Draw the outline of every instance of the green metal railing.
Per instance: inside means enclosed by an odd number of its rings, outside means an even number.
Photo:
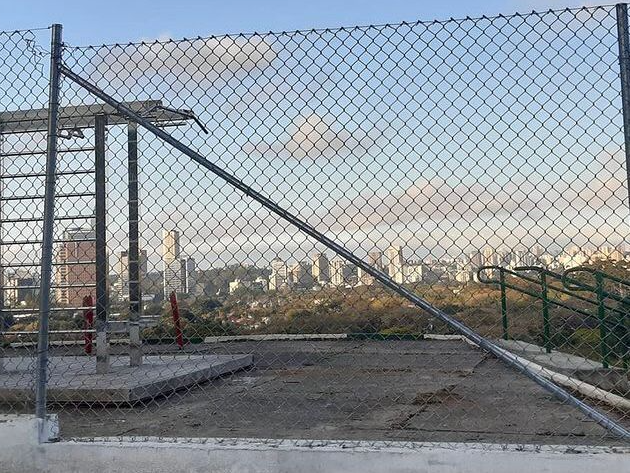
[[[613,314],[616,318],[616,327],[622,327],[622,334],[619,340],[623,351],[622,358],[624,369],[627,369],[630,362],[628,351],[629,344],[628,309],[607,304],[607,299],[630,307],[630,299],[605,289],[605,281],[611,281],[630,288],[630,282],[603,272],[589,268],[579,267],[570,269],[561,274],[536,266],[517,267],[511,270],[500,266],[482,266],[477,270],[478,281],[487,284],[498,284],[500,288],[502,331],[503,340],[510,339],[507,306],[507,288],[540,300],[542,304],[543,334],[543,346],[548,354],[554,347],[550,314],[550,306],[564,308],[587,317],[596,315],[583,308],[573,306],[558,298],[550,297],[550,291],[570,296],[591,306],[596,309],[600,336],[599,348],[604,369],[609,367],[612,349],[610,343],[608,325],[610,320],[607,314]],[[587,272],[594,275],[596,285],[590,285],[568,275],[576,272]],[[537,285],[541,290],[538,291],[512,283],[507,276]],[[594,294],[595,298],[584,297],[578,292],[588,292]],[[537,272],[537,278],[525,273]],[[562,286],[554,285],[553,281],[561,282]],[[498,280],[490,277],[498,273]]]
[[[617,284],[622,287],[630,289],[630,281],[612,275],[593,268],[585,267],[577,267],[566,270],[563,274],[563,286],[572,291],[588,291],[596,294],[597,302],[597,311],[599,323],[600,337],[600,349],[604,367],[608,367],[610,354],[612,350],[609,343],[610,335],[608,328],[608,318],[606,314],[607,307],[605,303],[607,299],[615,301],[622,304],[626,308],[618,315],[615,326],[621,328],[621,335],[618,342],[622,344],[623,356],[622,355],[624,369],[628,368],[629,359],[628,346],[629,348],[628,311],[630,308],[630,299],[610,291],[606,290],[606,282],[609,281]],[[582,282],[575,284],[576,279],[567,277],[570,274],[581,273],[579,272],[591,274],[595,280],[595,286]]]

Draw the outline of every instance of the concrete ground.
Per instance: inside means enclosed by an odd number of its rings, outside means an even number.
[[[173,391],[204,383],[210,380],[250,366],[253,360],[251,355],[214,355],[210,354],[198,355],[161,355],[145,356],[142,365],[131,367],[128,355],[111,355],[109,362],[110,370],[106,373],[96,374],[96,357],[78,356],[53,356],[48,359],[48,400],[63,402],[92,402],[111,403],[134,402],[169,394]],[[3,358],[4,372],[0,372],[0,399],[11,402],[20,401],[32,395],[32,387],[35,382],[35,374],[22,357]]]
[[[132,405],[59,405],[51,407],[51,411],[59,413],[62,437],[143,436],[290,438],[313,439],[473,442],[599,445],[624,445],[572,407],[562,404],[533,382],[462,341],[378,341],[347,340],[264,341],[189,345],[185,353],[237,354],[250,353],[254,355],[253,367],[168,396]],[[613,418],[630,428],[630,413],[609,412]],[[152,354],[173,353],[173,347],[146,346]],[[68,354],[69,348],[57,348]]]

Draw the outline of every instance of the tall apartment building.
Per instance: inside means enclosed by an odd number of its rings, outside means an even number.
[[[55,294],[57,304],[78,307],[82,306],[84,295],[94,295],[94,285],[96,281],[96,267],[95,263],[96,253],[95,230],[91,228],[71,228],[64,231],[63,238],[64,242],[59,248],[56,259]]]
[[[404,263],[403,250],[401,246],[392,246],[387,250],[388,262],[388,271],[389,275],[395,282],[400,284],[404,283],[405,278],[404,271]]]
[[[282,260],[276,257],[271,263],[271,273],[269,281],[269,290],[278,290],[288,288],[288,268],[286,263]]]
[[[368,253],[367,262],[370,265],[381,271],[383,270],[383,253],[380,251],[373,251]],[[357,268],[357,276],[359,285],[373,285],[375,282],[375,278],[361,269],[362,268]]]
[[[163,230],[162,241],[162,259],[163,281],[164,298],[168,300],[171,292],[182,293],[182,277],[180,235],[178,230]]]
[[[322,253],[317,253],[312,256],[312,277],[315,283],[321,284],[325,284],[330,281],[329,266],[329,261],[326,255]]]
[[[347,275],[347,266],[345,261],[340,258],[335,258],[330,261],[330,270],[329,268],[330,276],[330,281],[333,286],[342,286],[345,284]]]
[[[188,294],[190,294],[194,292],[196,284],[196,279],[195,275],[196,269],[196,263],[195,259],[191,257],[182,258],[180,262],[181,279],[182,283],[181,292]]]
[[[469,260],[473,271],[475,271],[480,267],[484,265],[484,261],[483,254],[479,251],[474,251],[476,252],[471,252],[469,255]]]
[[[373,251],[368,253],[368,263],[373,266],[380,270],[383,270],[383,253],[380,251]]]
[[[493,248],[489,247],[485,247],[483,250],[483,265],[494,266],[498,264],[498,255],[494,250]]]
[[[289,282],[290,286],[294,286],[304,288],[308,288],[312,287],[313,281],[312,270],[309,264],[304,261],[293,263],[288,269],[289,273]]]
[[[117,279],[114,285],[114,291],[118,300],[129,300],[129,256],[127,251],[121,251],[116,262],[114,269],[117,275]],[[147,271],[147,250],[141,250],[139,256],[139,268],[140,280],[145,278]]]

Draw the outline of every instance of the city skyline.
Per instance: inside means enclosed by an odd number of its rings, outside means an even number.
[[[630,261],[630,256],[623,243],[619,245],[585,246],[572,245],[553,253],[536,244],[533,248],[511,249],[504,246],[493,248],[487,245],[480,249],[452,258],[432,257],[415,259],[415,252],[409,257],[404,256],[410,248],[399,244],[391,244],[384,250],[372,250],[367,253],[366,262],[385,272],[399,284],[422,282],[455,281],[460,283],[477,282],[476,270],[481,266],[496,265],[512,269],[518,266],[540,265],[552,269],[566,269],[599,260]],[[372,276],[335,255],[330,256],[325,253],[311,253],[310,258],[290,261],[275,257],[267,267],[271,273],[268,279],[259,277],[254,280],[238,278],[230,282],[230,293],[240,288],[270,290],[332,286],[362,285],[367,286],[376,283]],[[91,264],[94,254],[93,227],[73,227],[64,232],[66,243],[60,245],[57,260],[55,296],[59,304],[80,306],[84,295],[90,291],[96,276]],[[199,293],[204,289],[196,287],[196,274],[203,269],[197,267],[195,259],[184,255],[181,249],[181,231],[163,229],[162,266],[163,296],[167,297],[173,290],[178,293]],[[15,270],[2,273],[5,288],[5,304],[13,305],[34,297],[35,290],[20,289],[37,285],[39,276],[36,271]],[[120,252],[112,265],[114,280],[112,287],[119,300],[127,300],[129,287],[127,250]],[[140,252],[141,280],[157,269],[148,264],[148,250],[143,248]]]

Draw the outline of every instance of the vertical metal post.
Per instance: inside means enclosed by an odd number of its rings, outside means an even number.
[[[96,197],[95,208],[96,222],[95,226],[96,240],[96,300],[95,309],[96,321],[95,325],[96,333],[96,349],[97,373],[105,373],[109,371],[109,345],[107,337],[107,312],[109,304],[107,282],[108,277],[106,239],[106,187],[105,137],[107,121],[107,115],[96,115],[95,120],[95,191]]]
[[[36,389],[35,395],[36,401],[36,417],[43,421],[46,416],[46,390],[49,341],[48,335],[51,295],[52,264],[54,231],[54,219],[56,172],[58,132],[58,122],[60,79],[60,71],[62,56],[62,26],[55,23],[52,27],[48,115],[47,144],[46,173],[42,236],[41,279],[39,301],[39,326],[37,356]]]
[[[620,72],[623,121],[624,135],[624,148],[626,161],[627,185],[630,192],[630,37],[629,33],[627,4],[616,4],[616,10],[618,39]],[[630,193],[629,191],[629,203],[630,205]]]
[[[4,219],[4,210],[2,202],[2,198],[4,187],[4,179],[0,179],[0,332],[5,330],[7,325],[5,319],[6,316],[4,310],[4,288],[5,284],[4,277],[4,267],[2,266],[4,251],[3,252],[4,246],[2,245],[3,233],[2,219]],[[3,138],[0,133],[0,177],[4,172],[4,157],[2,156],[3,148]],[[3,335],[0,333],[0,373],[5,372],[3,357],[3,348],[2,350]]]
[[[129,330],[130,344],[129,348],[130,366],[140,366],[142,362],[142,347],[140,337],[140,329],[139,325],[141,312],[140,261],[139,242],[139,207],[138,184],[138,163],[137,140],[137,124],[133,122],[128,122],[128,201],[129,223],[128,275],[129,281]]]
[[[499,275],[500,280],[501,300],[501,311],[503,334],[503,340],[509,340],[508,326],[507,309],[506,287],[505,284],[505,275],[503,270],[500,270]]]
[[[544,346],[547,353],[551,353],[552,349],[549,310],[548,287],[545,273],[541,271],[540,275],[541,289],[542,304],[543,326],[543,334]]]
[[[622,364],[624,371],[628,371],[630,359],[629,346],[629,330],[630,314],[624,313],[626,314],[617,314],[617,325],[621,334],[619,339],[617,343],[620,345],[622,352]],[[626,298],[625,298],[621,305],[622,308],[627,308]]]
[[[602,360],[602,365],[605,369],[609,367],[609,352],[607,336],[605,309],[604,280],[603,275],[598,272],[595,273],[596,285],[596,289],[598,304],[599,334],[600,332],[600,348]]]
[[[623,339],[622,345],[623,355],[623,368],[626,372],[630,367],[630,314],[623,314],[622,317]]]

